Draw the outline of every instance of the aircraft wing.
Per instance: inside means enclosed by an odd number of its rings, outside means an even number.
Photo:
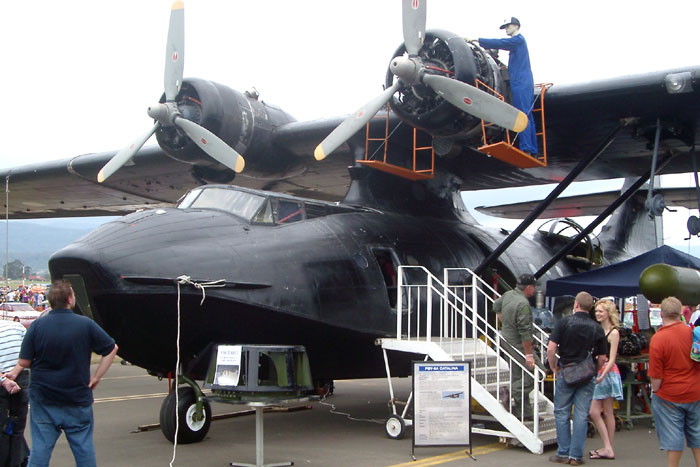
[[[7,195],[9,202],[9,216],[14,219],[45,217],[68,217],[120,215],[143,207],[155,207],[172,204],[187,190],[195,186],[186,165],[165,156],[157,146],[142,149],[134,158],[134,164],[125,167],[104,184],[97,184],[97,174],[102,166],[113,156],[114,152],[81,155],[70,159],[27,165],[0,171],[0,178],[6,181]]]
[[[169,157],[157,146],[142,148],[133,158],[133,165],[123,167],[101,185],[96,180],[98,171],[115,153],[82,155],[70,159],[0,170],[0,178],[8,179],[9,217],[16,218],[110,215],[130,212],[137,208],[172,204],[189,189],[204,183],[231,183],[250,188],[272,190],[299,196],[327,200],[341,200],[351,180],[347,168],[365,155],[365,129],[361,130],[323,161],[315,161],[313,148],[346,118],[339,117],[306,122],[285,122],[255,133],[256,154],[244,153],[247,168],[241,173],[222,178],[215,175],[227,169],[212,160],[186,163]],[[657,119],[662,123],[659,158],[673,157],[661,173],[680,173],[692,171],[693,142],[700,139],[700,66],[572,85],[552,85],[545,95],[545,124],[548,158],[546,167],[520,169],[479,152],[459,138],[440,138],[449,148],[435,157],[435,171],[452,173],[461,180],[463,189],[476,190],[556,183],[562,180],[578,162],[606,142],[606,136],[623,121],[629,123],[576,180],[580,181],[640,176],[649,172]],[[399,156],[398,165],[407,165],[412,153],[412,127],[392,114],[390,118],[372,119],[370,132],[373,137],[383,134],[387,125],[391,135],[388,153]],[[671,73],[685,73],[691,75],[689,92],[670,94],[665,87],[665,78]],[[372,156],[381,160],[382,150]]]
[[[596,216],[610,206],[620,195],[620,191],[609,191],[604,192],[557,198],[550,205],[538,218],[542,219],[587,216]],[[480,206],[475,209],[484,214],[496,217],[515,219],[524,219],[536,208],[541,200],[535,200],[526,202],[487,206]],[[698,209],[698,196],[695,188],[660,188],[654,190],[654,194],[663,194],[667,207],[679,206],[691,209]],[[647,196],[647,190],[640,189],[636,196],[643,197]]]
[[[97,183],[97,173],[118,151],[81,155],[71,158],[21,166],[0,170],[0,180],[5,180],[9,205],[8,216],[13,219],[103,216],[123,215],[139,209],[171,206],[190,189],[206,183],[225,183],[226,179],[218,180],[206,177],[219,172],[224,173],[227,169],[214,161],[199,165],[179,161],[167,156],[159,146],[151,145],[143,148],[134,155],[132,163],[123,167],[103,183]],[[277,191],[299,196],[325,200],[341,200],[349,184],[348,166],[353,165],[353,153],[364,149],[364,131],[339,148],[334,157],[322,165],[313,159],[313,146],[343,120],[339,117],[312,122],[295,122],[278,127],[279,134],[272,137],[273,144],[268,150],[273,156],[271,161],[248,160],[251,169],[236,175],[231,183],[248,188]],[[282,154],[281,163],[275,163],[275,154]]]

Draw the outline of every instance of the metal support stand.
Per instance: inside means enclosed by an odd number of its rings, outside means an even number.
[[[279,463],[264,464],[264,430],[263,415],[265,407],[264,405],[256,405],[255,408],[256,434],[256,464],[231,462],[229,466],[236,467],[276,467],[291,466],[295,464],[291,461]]]

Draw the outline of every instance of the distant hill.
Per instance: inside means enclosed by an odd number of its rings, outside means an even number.
[[[44,273],[48,278],[48,259],[56,251],[74,241],[93,230],[98,226],[117,217],[97,217],[92,218],[39,219],[35,220],[11,220],[7,226],[4,221],[0,221],[0,268],[4,265],[8,256],[10,262],[17,259],[26,265],[30,266],[33,273]],[[9,227],[9,256],[5,251],[8,227]]]

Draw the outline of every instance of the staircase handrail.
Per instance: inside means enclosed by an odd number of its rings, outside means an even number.
[[[485,331],[491,331],[496,337],[497,349],[501,348],[500,341],[501,333],[477,313],[473,313],[472,307],[460,297],[443,284],[443,286],[451,296],[463,305],[467,310],[472,311],[472,315],[482,322],[486,330],[479,329],[488,340],[495,340]],[[430,291],[434,291],[444,302],[446,297],[443,293],[432,284],[433,282],[442,283],[432,273],[423,266],[401,265],[398,270],[407,269],[419,269],[426,273],[429,280],[427,286]],[[540,382],[543,380],[536,377],[536,373],[545,376],[545,372],[535,365],[534,372],[521,363],[506,352],[506,353],[513,361],[517,365],[528,374],[533,377],[535,382]],[[397,302],[397,339],[401,339],[400,329],[401,330],[400,322],[402,314],[400,308],[402,305],[399,295]],[[432,327],[428,324],[432,322],[431,301],[426,298],[427,306],[429,308],[426,326],[426,331]],[[465,320],[473,324],[473,320],[453,304],[449,303],[461,316]],[[525,355],[514,346],[508,350],[513,350],[525,361]],[[397,293],[400,295],[400,288],[405,285],[402,283],[402,274],[399,274],[399,285]],[[430,334],[425,339],[430,342]],[[474,273],[472,277],[478,278]],[[441,331],[439,338],[443,337]]]
[[[541,389],[546,373],[536,365],[531,369],[521,362],[525,362],[525,355],[519,350],[510,344],[507,352],[501,352],[501,333],[476,311],[477,300],[471,305],[450,289],[447,279],[442,282],[423,266],[401,265],[399,269],[397,292],[397,339],[402,341],[403,293],[403,287],[426,287],[426,293],[426,342],[432,342],[432,294],[435,293],[441,300],[441,323],[438,338],[442,343],[444,327],[442,323],[443,317],[447,315],[448,308],[457,313],[462,321],[462,339],[466,337],[465,322],[470,323],[473,328],[472,337],[476,340],[477,333],[483,336],[486,346],[490,342],[495,346],[494,350],[497,356],[505,359],[512,367],[513,363],[520,368],[523,374],[533,378],[535,401],[533,405],[534,413],[534,423],[532,432],[537,436],[539,432],[539,405]],[[449,268],[449,270],[461,269],[470,272],[472,279],[472,293],[475,299],[478,291],[488,300],[494,300],[476,286],[480,283],[492,292],[498,295],[496,291],[468,268]],[[408,269],[414,269],[423,272],[427,279],[425,285],[404,284],[404,272]],[[420,342],[420,295],[416,319],[416,340]],[[407,320],[408,330],[406,339],[411,340],[410,326],[411,320],[411,306],[409,300],[408,307]],[[496,378],[498,387],[500,379],[500,365],[497,365]],[[463,339],[462,350],[463,359],[465,354],[464,343]],[[435,284],[441,285],[443,289],[437,288]],[[466,311],[471,312],[471,318]],[[443,274],[447,275],[447,269]]]

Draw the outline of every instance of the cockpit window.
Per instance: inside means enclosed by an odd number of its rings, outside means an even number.
[[[275,217],[276,222],[280,224],[296,222],[304,219],[303,210],[300,202],[278,199],[276,208]]]
[[[190,195],[188,194],[178,207],[181,208],[206,208],[224,210],[249,221],[255,215],[266,200],[265,197],[254,194],[241,191],[224,188],[217,188],[211,187],[201,190],[200,194],[186,206],[184,202],[189,201]]]
[[[183,197],[176,207],[180,209],[212,209],[226,211],[249,222],[257,224],[274,225],[287,224],[329,215],[356,211],[356,208],[334,205],[329,203],[311,202],[301,199],[291,199],[264,192],[255,193],[230,186],[208,186],[193,189]]]
[[[266,199],[263,206],[253,218],[252,222],[256,223],[269,224],[273,224],[274,222],[272,209],[270,200]]]
[[[203,189],[193,189],[184,196],[178,204],[178,208],[183,209],[189,208],[194,200],[195,200],[202,190]]]

